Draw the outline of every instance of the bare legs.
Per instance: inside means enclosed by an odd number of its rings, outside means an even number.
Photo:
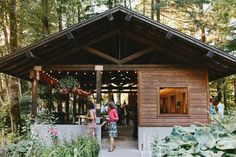
[[[110,137],[110,145],[109,150],[114,150],[115,146],[116,148],[114,137]]]

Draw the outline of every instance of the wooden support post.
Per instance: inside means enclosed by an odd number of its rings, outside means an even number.
[[[32,99],[31,114],[32,121],[33,123],[37,115],[37,111],[38,103],[37,105],[38,93],[38,80],[36,79],[34,79],[32,83]]]
[[[109,103],[111,101],[113,101],[112,98],[112,94],[111,83],[109,83],[108,92],[108,99]]]
[[[100,111],[101,105],[101,96],[102,82],[102,77],[101,73],[102,69],[100,69],[96,71],[96,102],[97,106],[96,104],[97,108],[97,115],[100,116],[101,114],[101,109]]]
[[[52,86],[49,86],[48,91],[49,89],[48,93],[49,91],[49,100],[47,101],[50,101],[46,103],[48,103],[48,109],[51,114],[52,110],[53,103],[52,98]]]
[[[74,94],[73,99],[73,115],[74,119],[76,116],[76,104],[77,96],[78,95]]]
[[[82,114],[81,113],[81,104],[80,101],[81,103],[80,99],[81,99],[79,95],[78,102],[78,115]]]
[[[60,98],[60,100],[57,107],[59,113],[63,112],[62,111],[62,100]]]
[[[116,104],[121,104],[121,94],[119,89],[119,92],[117,94],[117,100]]]
[[[66,103],[65,107],[66,115],[66,121],[68,124],[69,120],[69,102],[70,98],[68,93],[66,96]]]

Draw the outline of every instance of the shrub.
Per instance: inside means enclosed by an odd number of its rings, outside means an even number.
[[[3,104],[0,108],[1,112],[0,117],[0,128],[2,129],[6,129],[11,127],[11,123],[9,109],[9,104]]]
[[[172,131],[171,134],[161,141],[158,140],[158,138],[155,138],[152,144],[152,157],[171,156],[183,156],[187,157],[198,156],[212,157],[212,156],[216,157],[227,156],[236,156],[236,127],[235,123],[236,121],[236,117],[234,116],[233,117],[229,117],[222,121],[216,116],[213,123],[200,126],[192,125],[188,128],[179,126],[175,126]],[[231,115],[235,115],[236,112],[233,114]]]
[[[42,157],[71,157],[97,157],[99,153],[100,149],[100,147],[98,141],[89,137],[79,137],[70,143],[66,142],[62,145],[55,145],[51,147],[47,147],[43,145],[41,141],[34,137],[30,138],[32,139],[25,139],[15,144],[9,144],[8,147],[8,154],[7,154],[9,157],[14,156],[35,157],[41,156]]]
[[[23,95],[19,100],[20,110],[21,108],[21,114],[29,114],[30,112],[30,108],[32,103],[32,99],[30,95]]]

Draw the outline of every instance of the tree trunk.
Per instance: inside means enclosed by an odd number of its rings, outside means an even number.
[[[2,77],[1,73],[0,76],[0,107],[1,105],[5,100],[5,96],[3,88]]]
[[[78,23],[82,22],[81,21],[81,3],[80,2],[78,6],[77,10],[78,8],[78,14],[77,12],[78,18]]]
[[[42,22],[42,32],[44,37],[50,34],[49,25],[49,20],[48,16],[49,18],[49,13],[48,0],[42,0],[42,5],[43,15],[41,20]]]
[[[205,29],[205,25],[204,27],[203,23],[200,29],[201,35],[201,41],[205,43],[206,41]],[[200,19],[202,19],[204,18],[204,13],[203,4],[200,4],[200,15],[199,13]]]
[[[17,78],[13,77],[11,79],[11,87],[10,85],[11,92],[10,107],[9,111],[11,116],[11,124],[12,132],[15,132],[20,131],[21,126],[20,113],[19,99],[18,94],[19,93],[18,89]]]
[[[146,0],[143,0],[143,15],[145,15],[146,11]]]
[[[61,5],[62,2],[60,0],[60,4],[58,8],[57,8],[58,22],[58,30],[61,31],[62,31],[63,28],[62,23],[62,6],[61,8],[62,3]]]
[[[6,94],[8,99],[7,100],[7,101],[11,101],[9,99],[11,98],[10,91],[9,81],[10,83],[9,79],[10,79],[5,73],[4,75],[6,87]]]
[[[12,77],[10,83],[10,91],[11,89],[10,96],[11,94],[10,101],[10,107],[9,109],[11,117],[11,127],[13,132],[16,132],[18,127],[20,129],[21,122],[20,121],[20,110],[18,93],[19,93],[18,89],[19,89],[18,83],[18,79],[14,77]],[[17,25],[16,6],[16,0],[10,0],[10,4],[9,2],[10,8],[9,18],[10,22],[10,52],[12,53],[16,51],[18,46],[17,39]]]
[[[111,9],[113,5],[112,0],[108,0],[108,8]]]
[[[19,98],[22,97],[23,93],[22,95],[22,88],[21,79],[19,77],[18,79],[17,83],[18,81],[18,85],[19,97],[18,95]]]
[[[129,0],[129,8],[132,9],[131,0]]]
[[[157,7],[156,12],[156,20],[160,22],[160,7]],[[159,4],[160,2],[160,0],[156,0],[156,4]]]
[[[227,88],[226,90],[226,85],[224,85],[223,90],[223,101],[225,106],[225,110],[227,110],[228,107],[227,102],[227,92],[226,94]]]
[[[234,79],[234,104],[236,107],[236,76]]]
[[[223,81],[219,80],[216,82],[216,85],[217,95],[216,95],[221,101],[222,97],[222,91],[221,90],[222,82]]]
[[[151,0],[151,19],[154,19],[154,0]]]
[[[201,30],[201,41],[205,43],[206,41],[205,28],[206,27],[202,27]]]

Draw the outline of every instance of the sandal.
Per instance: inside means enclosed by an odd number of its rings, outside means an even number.
[[[108,152],[111,152],[115,150],[111,148],[109,148]]]

